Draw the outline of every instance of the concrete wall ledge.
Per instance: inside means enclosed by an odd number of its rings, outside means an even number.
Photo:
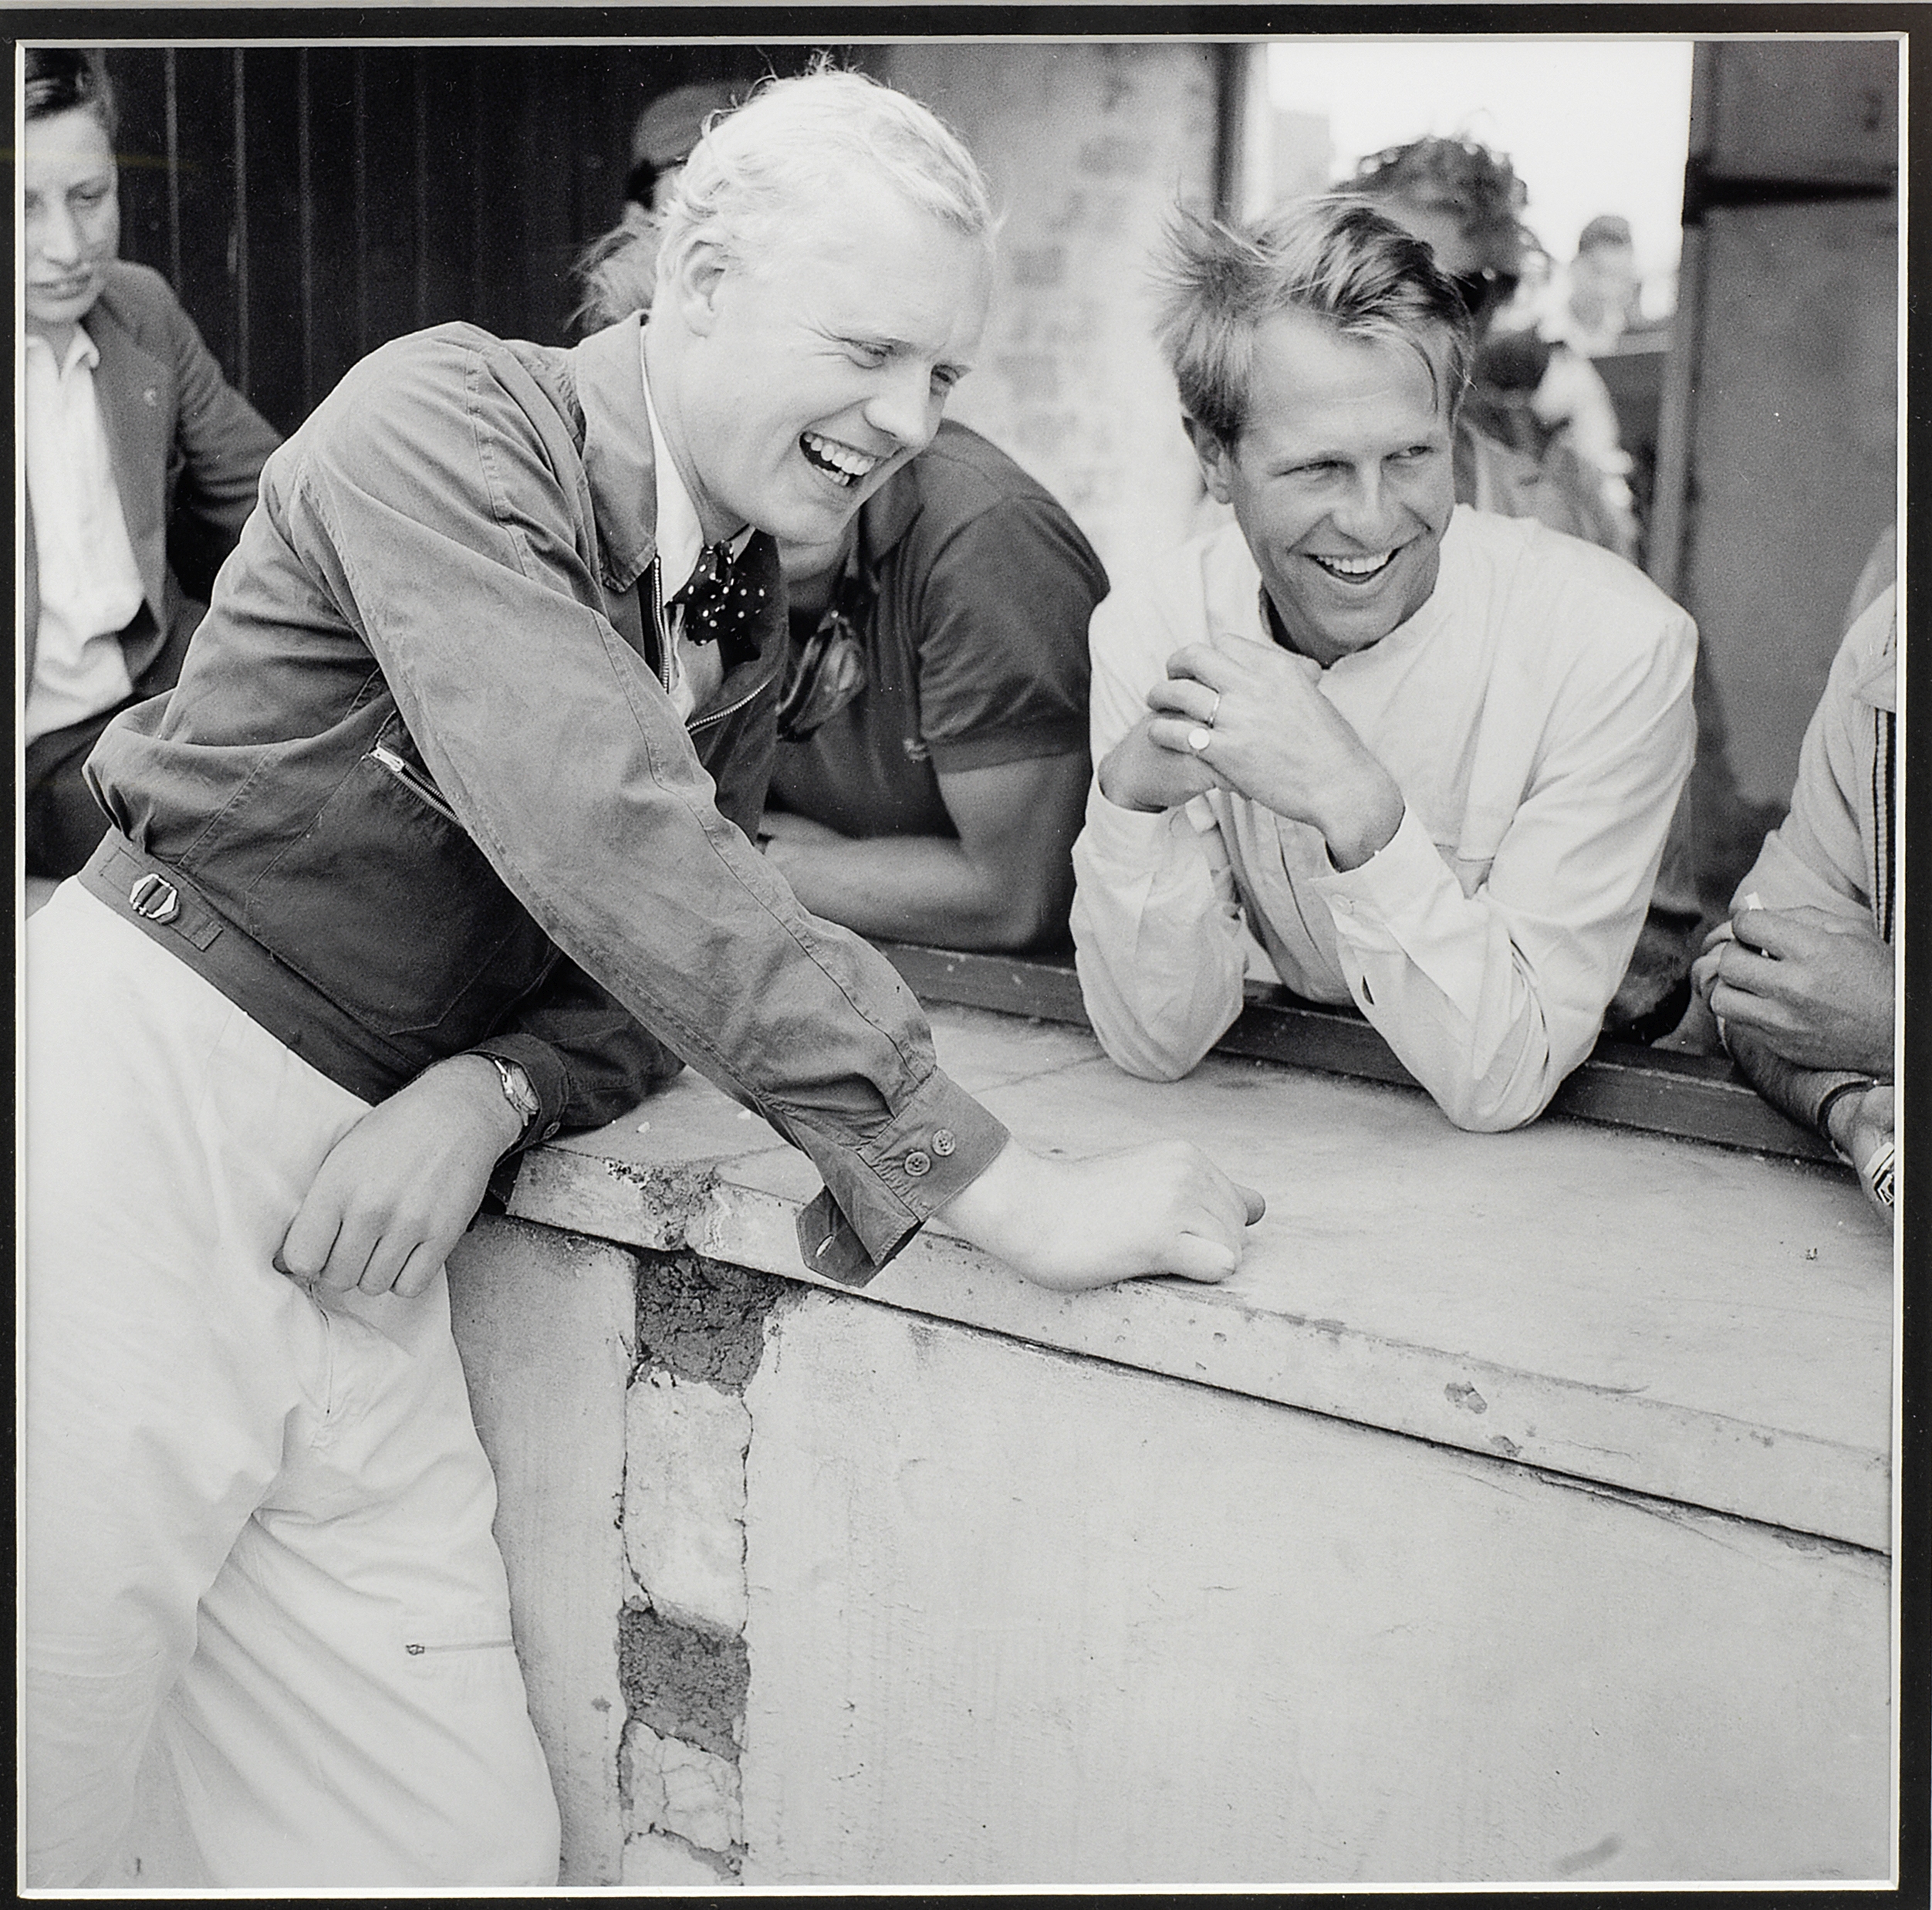
[[[1069,1296],[1034,1288],[940,1227],[930,1228],[863,1292],[871,1300],[1244,1395],[1890,1553],[1893,1290],[1891,1240],[1841,1175],[1687,1142],[1548,1122],[1508,1136],[1463,1134],[1413,1092],[1214,1057],[1183,1083],[1154,1086],[1121,1074],[1083,1031],[945,1008],[934,1019],[941,1063],[1042,1152],[1096,1153],[1165,1133],[1186,1134],[1266,1194],[1270,1205],[1238,1277],[1218,1288],[1163,1279]],[[509,1209],[515,1217],[638,1247],[677,1249],[813,1284],[797,1256],[792,1222],[819,1184],[809,1161],[708,1084],[688,1073],[620,1123],[537,1150],[524,1165]]]

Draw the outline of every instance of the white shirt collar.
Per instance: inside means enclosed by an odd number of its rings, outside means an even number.
[[[655,538],[663,600],[668,602],[691,576],[705,543],[697,511],[671,456],[652,397],[643,343],[648,325],[639,326],[640,361],[653,447],[656,510]],[[730,541],[734,556],[741,553],[752,531],[746,525]]]
[[[77,362],[84,363],[90,370],[99,364],[99,348],[84,327],[77,324],[64,356],[56,359],[51,343],[42,333],[31,330],[25,331],[25,342],[29,355],[39,352],[53,362],[56,374],[64,379]]]

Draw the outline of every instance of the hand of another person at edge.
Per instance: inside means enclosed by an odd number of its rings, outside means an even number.
[[[1356,867],[1390,840],[1402,819],[1404,802],[1397,785],[1319,689],[1305,661],[1273,645],[1231,637],[1184,647],[1168,659],[1168,680],[1150,690],[1147,701],[1157,714],[1150,733],[1157,744],[1196,755],[1218,782],[1282,816],[1310,825],[1322,833],[1337,868]],[[1188,741],[1204,729],[1207,740],[1197,750]]]
[[[505,1097],[496,1069],[481,1055],[461,1055],[437,1063],[359,1120],[327,1154],[289,1228],[275,1262],[279,1272],[331,1290],[417,1296],[426,1288],[478,1211],[495,1164],[520,1134],[518,1117]]]
[[[1707,986],[1711,1008],[1721,1020],[1750,1028],[1779,1056],[1801,1067],[1855,1070],[1876,1075],[1890,1074],[1894,1061],[1893,952],[1867,923],[1807,905],[1781,909],[1742,908],[1709,937],[1693,976]]]
[[[1080,1291],[1144,1275],[1172,1274],[1208,1283],[1226,1279],[1240,1263],[1245,1228],[1261,1219],[1265,1206],[1261,1195],[1231,1180],[1192,1144],[1170,1141],[1079,1162],[1045,1158],[1011,1141],[992,1164],[943,1210],[947,1222],[1033,1283],[1058,1291]]]
[[[1853,1165],[1866,1200],[1889,1219],[1894,1210],[1878,1198],[1869,1171],[1875,1157],[1895,1138],[1895,1089],[1890,1083],[1880,1083],[1859,1094],[1846,1094],[1834,1104],[1829,1117],[1833,1142]]]
[[[1097,779],[1103,796],[1117,806],[1144,812],[1157,812],[1176,808],[1215,786],[1214,773],[1183,742],[1180,747],[1163,746],[1152,738],[1157,718],[1151,715],[1142,718],[1099,763]]]

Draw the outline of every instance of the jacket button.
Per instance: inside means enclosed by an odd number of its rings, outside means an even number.
[[[951,1131],[943,1127],[936,1131],[932,1138],[931,1148],[933,1152],[942,1158],[948,1157],[954,1152],[956,1144],[954,1137]]]
[[[910,1151],[905,1158],[904,1165],[907,1175],[915,1178],[923,1176],[929,1171],[931,1165],[930,1156],[923,1150],[915,1149]]]

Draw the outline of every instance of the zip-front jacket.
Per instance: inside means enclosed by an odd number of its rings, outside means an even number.
[[[543,1104],[532,1137],[613,1118],[664,1066],[647,1028],[810,1154],[828,1186],[800,1224],[809,1263],[843,1279],[863,1279],[995,1158],[1005,1131],[936,1067],[926,1022],[896,972],[860,938],[809,915],[746,838],[762,806],[773,747],[773,681],[785,634],[774,549],[762,536],[747,550],[770,574],[772,609],[758,651],[685,725],[660,684],[649,600],[656,494],[635,317],[565,351],[503,341],[461,325],[399,340],[360,363],[265,467],[260,496],[173,693],[118,718],[90,759],[90,775],[117,828],[86,874],[90,884],[333,1080],[374,1100],[451,1053],[478,1050],[522,1062]]]

